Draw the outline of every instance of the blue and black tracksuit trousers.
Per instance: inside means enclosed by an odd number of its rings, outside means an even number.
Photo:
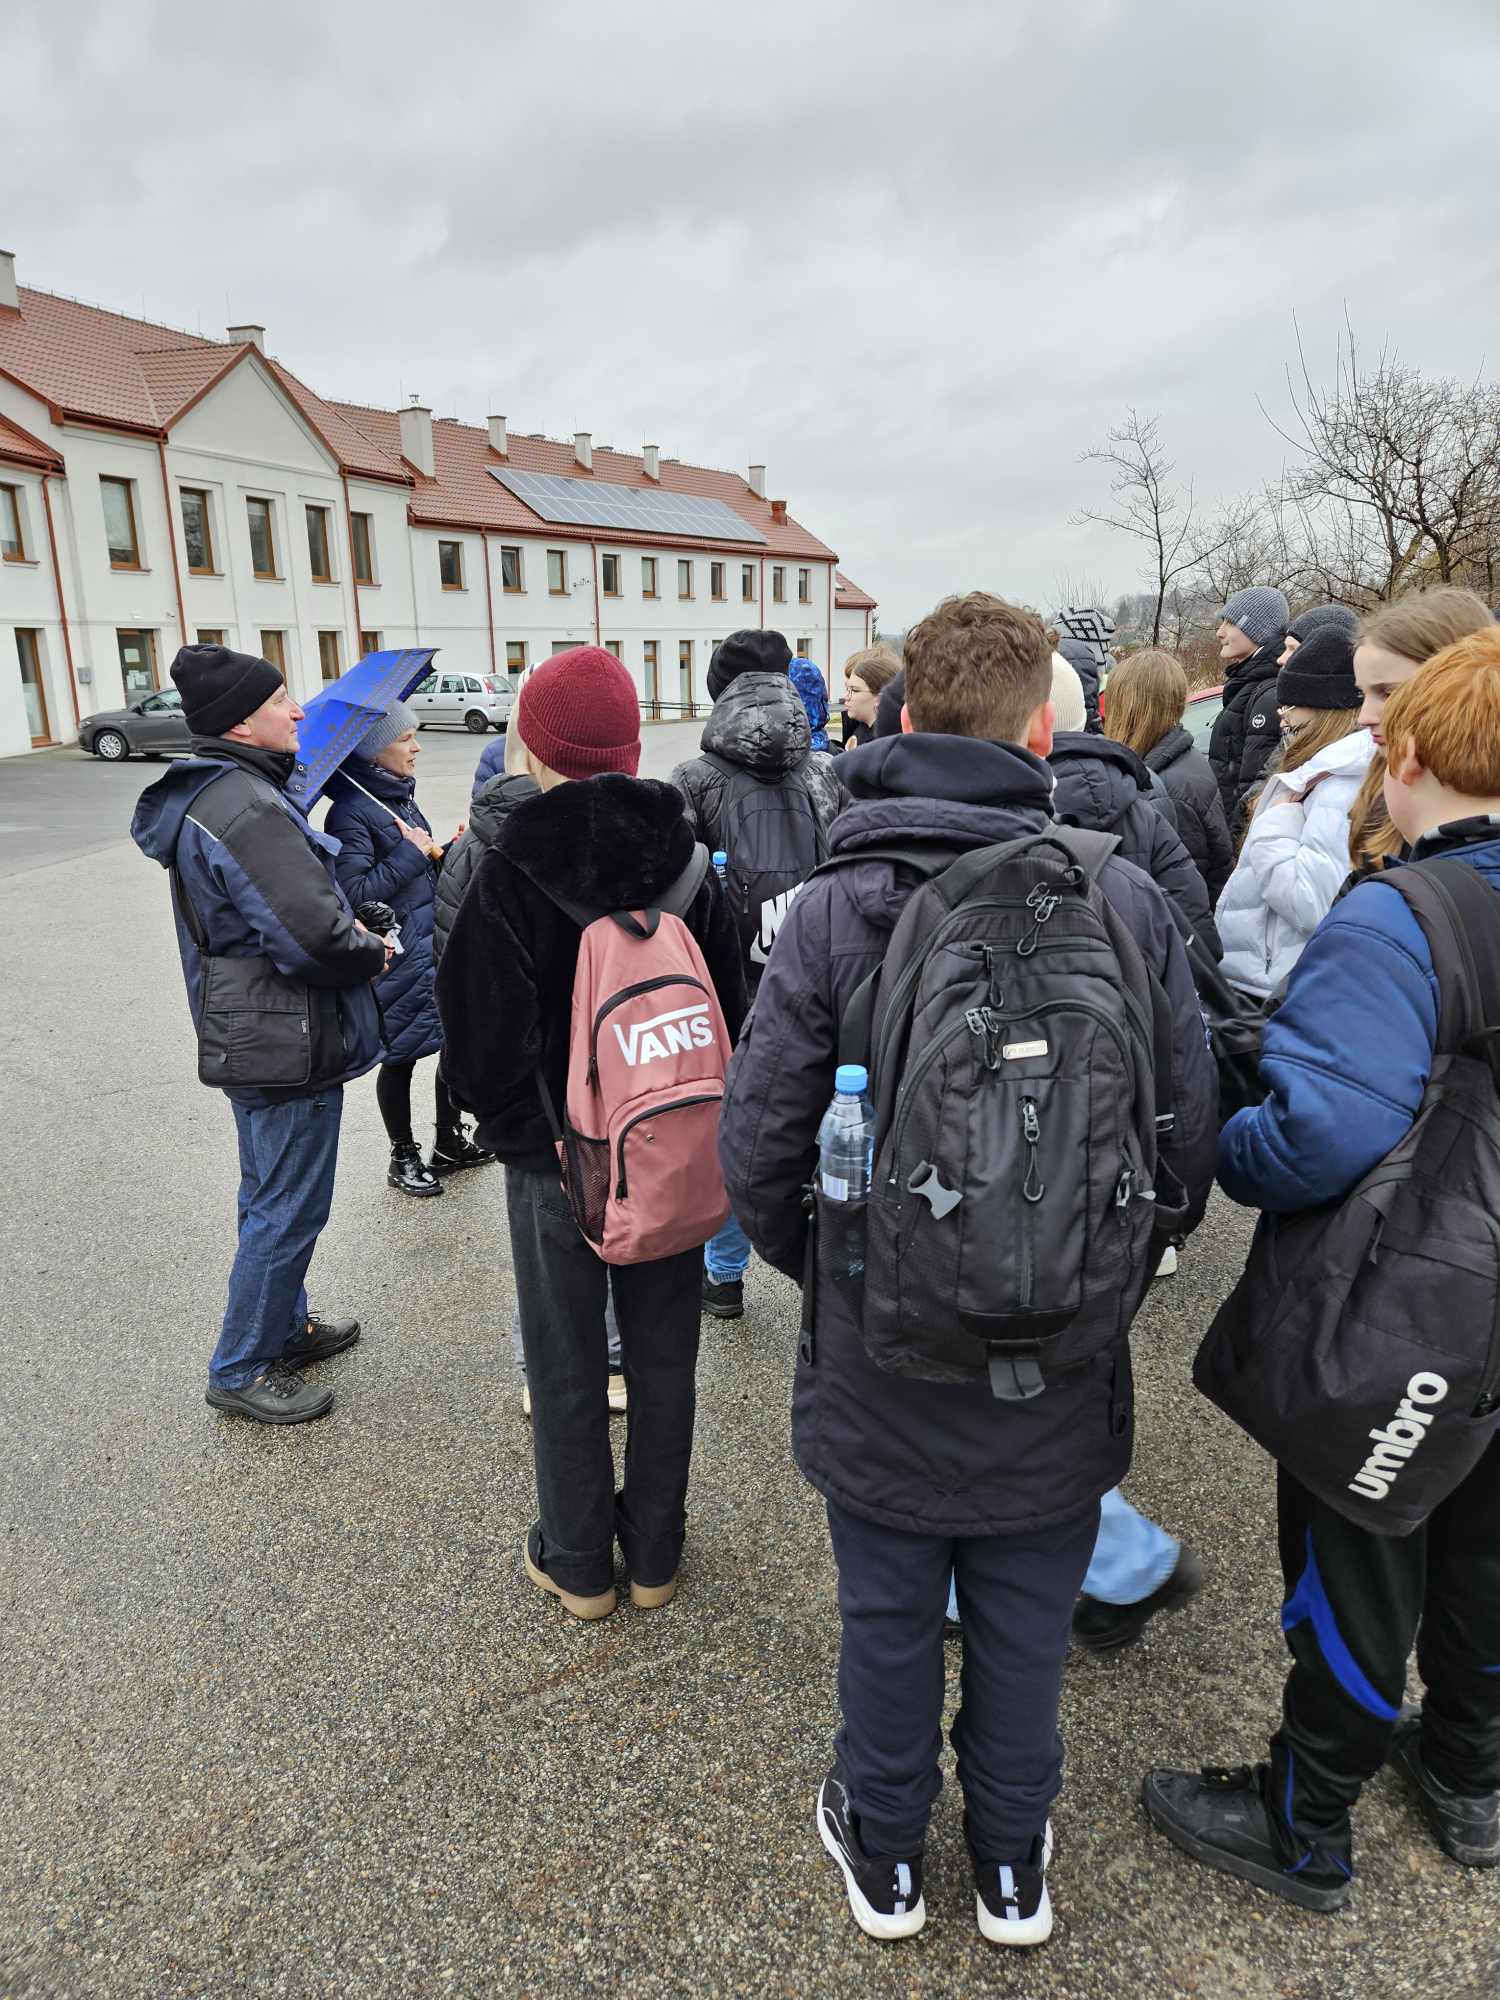
[[[1480,1795],[1500,1788],[1500,1437],[1466,1480],[1409,1537],[1376,1536],[1344,1518],[1279,1468],[1278,1515],[1280,1554],[1286,1588],[1281,1622],[1294,1662],[1284,1690],[1283,1722],[1271,1741],[1270,1797],[1290,1847],[1289,1865],[1308,1865],[1317,1872],[1349,1872],[1349,1809],[1389,1754],[1414,1640],[1425,1689],[1421,1737],[1423,1758],[1438,1780],[1461,1794]]]

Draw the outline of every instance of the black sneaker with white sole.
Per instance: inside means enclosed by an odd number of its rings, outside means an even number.
[[[1438,1844],[1447,1855],[1465,1867],[1490,1868],[1500,1865],[1500,1791],[1471,1796],[1453,1791],[1434,1774],[1422,1754],[1420,1708],[1409,1705],[1403,1708],[1388,1761],[1405,1776],[1416,1792],[1423,1811]]]
[[[335,1397],[332,1387],[308,1385],[294,1369],[278,1359],[262,1376],[238,1388],[226,1388],[210,1383],[204,1399],[211,1406],[229,1414],[272,1425],[291,1425],[322,1418],[332,1407]]]
[[[1339,1910],[1349,1899],[1352,1869],[1345,1855],[1328,1845],[1306,1846],[1289,1860],[1288,1853],[1296,1844],[1290,1835],[1283,1836],[1268,1801],[1268,1765],[1203,1768],[1200,1772],[1160,1769],[1149,1771],[1143,1783],[1141,1800],[1151,1821],[1185,1852],[1197,1860],[1270,1891],[1306,1909],[1325,1913]]]
[[[861,1844],[856,1817],[851,1809],[842,1769],[836,1762],[821,1786],[817,1806],[817,1827],[822,1844],[844,1873],[850,1906],[860,1927],[872,1938],[891,1940],[911,1936],[923,1928],[926,1914],[922,1896],[922,1854],[908,1859],[867,1853]]]
[[[1045,1874],[1054,1850],[1050,1820],[1032,1843],[1024,1858],[1008,1861],[982,1860],[975,1850],[965,1816],[965,1831],[976,1887],[976,1917],[981,1934],[992,1943],[1010,1947],[1030,1947],[1046,1942],[1054,1926]]]

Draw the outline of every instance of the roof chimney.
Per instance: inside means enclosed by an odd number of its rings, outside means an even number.
[[[414,398],[412,403],[399,411],[401,452],[403,457],[422,474],[429,478],[433,478],[435,467],[431,409],[421,405]]]
[[[659,448],[655,445],[645,445],[643,449],[643,473],[648,479],[659,482],[660,477],[659,462]]]
[[[0,309],[7,308],[19,311],[18,291],[15,274],[14,253],[7,250],[0,250]]]
[[[226,330],[228,339],[233,343],[253,345],[260,354],[265,354],[265,326],[255,323],[229,326]]]
[[[580,431],[575,434],[575,456],[577,464],[585,470],[592,470],[593,461],[592,452],[592,439],[590,433]]]
[[[490,446],[499,456],[508,457],[508,436],[505,416],[492,414],[487,418]]]
[[[757,497],[765,498],[765,481],[766,467],[762,464],[752,464],[749,468],[748,484],[751,490]]]
[[[774,525],[783,526],[787,524],[787,502],[783,499],[777,499],[770,502],[772,521]]]

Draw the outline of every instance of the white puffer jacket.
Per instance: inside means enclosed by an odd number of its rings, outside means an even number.
[[[1261,795],[1237,864],[1219,899],[1216,915],[1224,950],[1221,972],[1232,985],[1263,998],[1277,989],[1290,972],[1310,936],[1327,914],[1349,872],[1349,815],[1376,746],[1368,729],[1361,729],[1340,740],[1293,772],[1272,774]]]

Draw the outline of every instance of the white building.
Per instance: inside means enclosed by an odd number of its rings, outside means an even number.
[[[509,432],[501,416],[479,430],[414,407],[388,412],[320,398],[267,353],[264,328],[238,325],[217,342],[16,286],[13,256],[0,251],[0,756],[73,739],[80,718],[163,684],[179,644],[210,639],[272,658],[304,699],[368,650],[416,644],[440,647],[440,667],[503,675],[566,646],[599,642],[617,653],[635,678],[648,717],[705,709],[708,659],[717,640],[741,626],[773,626],[824,669],[837,695],[844,657],[867,641],[874,602],[836,571],[837,555],[766,495],[764,466],[742,475],[679,464],[648,445],[638,455]],[[526,474],[567,484],[526,485]]]

